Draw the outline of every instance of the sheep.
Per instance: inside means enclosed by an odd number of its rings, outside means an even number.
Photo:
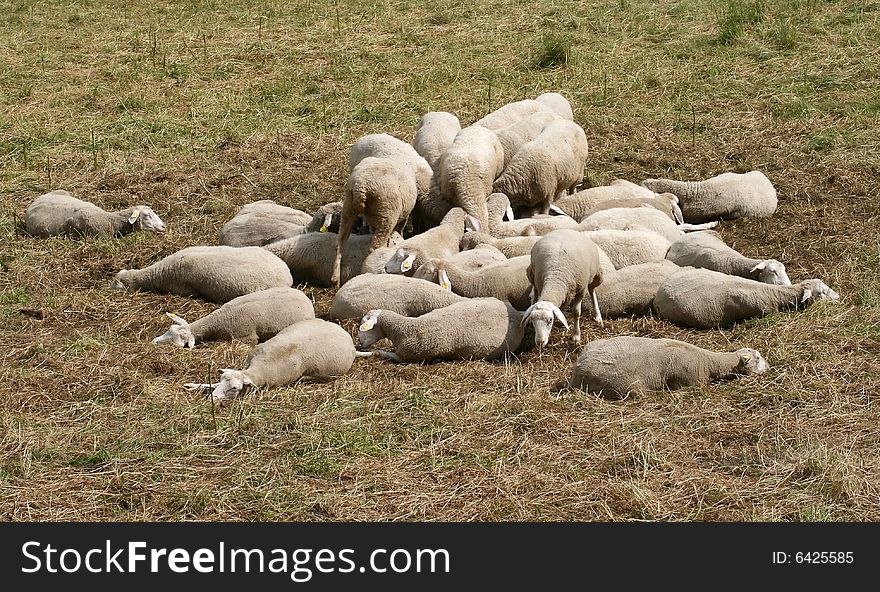
[[[741,320],[762,316],[775,311],[801,308],[819,300],[839,301],[839,295],[819,279],[806,280],[790,286],[768,284],[705,269],[683,268],[668,277],[658,289],[654,299],[654,308],[659,316],[681,325],[697,328],[709,328],[728,327]]]
[[[486,200],[492,192],[492,183],[503,170],[504,154],[501,144],[494,132],[482,126],[474,125],[462,129],[456,136],[453,142],[440,158],[440,189],[445,199],[455,206],[463,208],[466,212],[479,220],[482,226],[489,227],[489,215]]]
[[[583,299],[588,293],[591,299],[594,320],[601,325],[602,319],[595,289],[603,282],[603,274],[600,267],[598,249],[594,243],[582,233],[572,230],[556,230],[544,236],[534,246],[531,252],[529,265],[526,272],[528,279],[534,290],[533,304],[525,311],[522,323],[531,322],[535,330],[535,343],[540,349],[547,344],[554,322],[554,317],[568,329],[568,324],[560,308],[570,305],[574,315],[573,344],[577,345],[581,342],[580,319]]]
[[[543,237],[537,235],[533,236],[516,236],[496,238],[487,232],[466,232],[462,237],[460,243],[460,247],[462,251],[473,249],[481,245],[489,245],[494,247],[504,254],[508,258],[529,255],[533,245]]]
[[[369,274],[353,278],[342,286],[334,295],[329,314],[330,319],[360,319],[371,310],[380,308],[410,317],[419,316],[433,310],[466,300],[466,298],[453,293],[429,281],[398,275],[373,275]]]
[[[151,343],[158,344],[170,340],[175,346],[194,348],[196,341],[229,340],[235,339],[254,342],[264,341],[272,337],[291,324],[304,320],[316,318],[312,302],[303,292],[291,287],[279,287],[247,294],[233,299],[206,316],[192,323],[188,323],[178,315],[171,313],[165,313],[174,322],[167,332],[153,339]]]
[[[662,235],[671,243],[678,239],[684,232],[711,229],[718,225],[717,221],[704,224],[678,224],[656,209],[649,207],[638,207],[636,208],[615,208],[599,211],[589,216],[581,222],[580,229],[588,231],[603,229],[632,230],[648,230]]]
[[[26,209],[24,221],[27,232],[32,236],[42,238],[59,235],[76,236],[109,236],[120,237],[138,230],[144,230],[160,233],[165,232],[165,224],[149,206],[138,205],[115,212],[108,212],[92,203],[75,198],[69,192],[62,190],[55,190],[37,197]]]
[[[308,233],[271,243],[263,248],[279,257],[288,267],[296,283],[307,282],[323,287],[336,286],[333,276],[335,269],[335,250],[338,243],[338,234],[328,233]],[[339,266],[340,285],[361,273],[370,250],[374,238],[370,235],[352,235],[346,244]],[[392,246],[399,244],[403,238],[395,231],[389,240]]]
[[[413,225],[417,232],[421,232],[438,224],[443,217],[453,206],[444,198],[440,189],[440,157],[449,147],[457,134],[462,128],[457,117],[451,113],[445,112],[429,112],[422,117],[416,129],[413,145],[417,153],[421,155],[432,169],[431,183],[427,196],[417,200],[413,213]]]
[[[570,388],[577,388],[611,399],[624,399],[631,395],[642,395],[649,391],[662,391],[706,384],[714,380],[728,379],[740,375],[760,375],[770,368],[763,356],[754,349],[744,348],[731,352],[714,352],[677,340],[622,336],[592,341],[585,346],[574,365],[571,375],[563,386]]]
[[[495,131],[504,152],[504,169],[508,166],[511,159],[523,146],[537,137],[549,122],[560,119],[559,115],[551,111],[541,111],[533,114],[504,128]]]
[[[637,198],[654,199],[657,194],[643,186],[621,179],[613,181],[610,185],[594,187],[582,190],[570,195],[557,197],[553,205],[555,210],[559,210],[563,213],[579,221],[587,217],[589,211],[606,202],[625,199]]]
[[[641,183],[646,187],[658,193],[669,192],[678,196],[685,219],[692,222],[732,219],[740,217],[770,217],[777,209],[777,193],[769,179],[760,170],[741,174],[728,172],[702,181],[679,181],[668,179],[646,179]]]
[[[574,192],[575,187],[582,181],[588,152],[588,143],[583,129],[575,122],[564,120],[555,120],[547,123],[541,132],[531,141],[523,145],[493,183],[492,191],[507,194],[512,206],[541,204],[543,214],[548,213],[551,202],[565,191]]]
[[[660,286],[669,276],[681,268],[670,261],[662,260],[628,266],[616,272],[607,273],[603,268],[603,281],[596,291],[597,298],[601,303],[601,311],[604,318],[615,318],[641,316],[651,313],[655,295]]]
[[[454,265],[463,270],[470,271],[477,271],[493,264],[506,261],[507,257],[498,249],[491,245],[483,244],[477,246],[473,249],[460,252],[447,258],[446,262]]]
[[[223,226],[220,232],[219,244],[236,247],[249,246],[260,246],[309,232],[338,232],[339,218],[342,206],[342,202],[331,202],[320,207],[305,225],[291,220],[300,218],[294,215],[284,213],[280,208],[298,212],[298,210],[277,205],[273,208],[248,209],[243,215],[240,210],[237,215]]]
[[[309,319],[292,324],[267,341],[255,347],[249,355],[242,370],[222,369],[220,383],[210,384],[187,383],[183,386],[192,391],[213,389],[211,397],[214,402],[224,402],[245,394],[252,387],[273,387],[289,385],[303,379],[329,380],[347,373],[356,357],[368,355],[356,352],[351,336],[341,326],[319,319]]]
[[[664,236],[649,230],[606,230],[585,231],[585,235],[591,239],[608,257],[617,270],[633,265],[655,261],[663,261],[671,243]]]
[[[255,214],[274,218],[300,225],[308,224],[313,219],[313,215],[300,210],[281,205],[270,199],[266,199],[248,203],[241,207],[235,215],[235,217],[241,216],[247,214]],[[341,202],[334,202],[338,203],[341,210]]]
[[[407,317],[391,311],[378,309],[369,311],[363,318],[359,327],[358,340],[361,347],[368,348],[386,336],[394,345],[394,352],[377,350],[374,354],[395,362],[422,362],[436,360],[497,359],[517,350],[523,340],[524,330],[521,325],[521,314],[507,303],[493,298],[480,298],[455,303],[414,318]]]
[[[535,98],[536,101],[550,107],[556,113],[565,120],[573,121],[573,112],[570,103],[565,97],[558,93],[552,92],[544,93]]]
[[[503,193],[491,193],[486,200],[488,216],[488,227],[479,229],[482,231],[487,231],[494,234],[499,227],[507,221],[515,221],[514,211],[511,207],[509,199]]]
[[[475,122],[473,126],[480,126],[490,130],[495,131],[509,126],[535,113],[551,111],[559,115],[563,114],[555,109],[560,105],[549,105],[553,101],[549,97],[542,101],[527,99],[509,103],[490,113]]]
[[[405,240],[400,244],[391,257],[386,259],[385,268],[386,273],[400,273],[411,276],[424,261],[433,258],[445,259],[459,252],[459,245],[462,237],[468,229],[478,229],[482,227],[477,219],[465,212],[462,208],[457,207],[450,210],[443,219],[441,224],[422,233]]]
[[[111,289],[150,291],[195,297],[222,304],[242,295],[277,287],[291,287],[293,279],[287,265],[273,254],[259,247],[193,246],[178,251],[140,270],[120,270],[111,282]]]
[[[368,252],[387,245],[392,232],[402,231],[418,199],[426,197],[430,189],[432,170],[423,157],[409,144],[387,134],[372,134],[362,137],[352,146],[349,159],[350,171],[346,187],[332,279],[334,285],[339,286],[342,252],[359,214],[370,227],[373,236]]]
[[[526,271],[530,263],[530,256],[514,258],[485,267],[478,271],[468,271],[452,263],[437,259],[426,261],[413,276],[440,284],[444,289],[448,289],[459,295],[471,298],[484,297],[492,297],[511,303],[517,310],[524,310],[531,305],[530,293],[531,287]]]
[[[665,258],[681,266],[687,266],[709,269],[731,275],[739,276],[769,284],[784,285],[792,285],[783,263],[773,259],[760,260],[748,258],[725,244],[718,233],[710,230],[686,234],[672,243]]]
[[[629,197],[607,200],[588,208],[584,212],[584,219],[599,211],[617,208],[628,208],[651,207],[661,212],[677,224],[684,224],[683,215],[678,204],[678,198],[674,194],[668,193],[664,193],[649,197]]]

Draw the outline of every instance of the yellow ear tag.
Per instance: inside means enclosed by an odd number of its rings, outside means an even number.
[[[360,325],[359,330],[365,332],[371,330],[375,323],[375,320],[371,320],[365,322]]]
[[[401,266],[401,272],[405,272],[411,269],[414,261],[415,257],[414,255],[409,255],[402,261]]]
[[[742,358],[745,362],[749,362],[752,358],[753,357],[749,354],[744,354],[743,353]]]
[[[131,215],[128,220],[129,224],[133,224],[138,220],[139,216],[139,212],[135,211]]]
[[[447,291],[450,290],[450,286],[449,282],[442,282],[440,285],[442,289],[447,290]]]
[[[323,233],[328,231],[328,226],[327,228],[326,224],[321,226],[320,231],[321,232]]]

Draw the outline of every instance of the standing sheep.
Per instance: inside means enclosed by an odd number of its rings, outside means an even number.
[[[777,205],[777,193],[769,179],[760,170],[742,174],[728,172],[702,181],[679,181],[667,179],[647,179],[642,182],[644,186],[658,193],[669,192],[678,196],[685,219],[692,222],[732,219],[742,217],[769,217],[775,212]]]
[[[436,360],[498,359],[520,347],[524,333],[521,323],[521,313],[506,303],[493,298],[478,298],[457,303],[432,311],[415,318],[409,318],[387,310],[371,310],[363,318],[359,327],[358,339],[361,346],[367,348],[383,338],[388,338],[394,346],[394,352],[376,351],[377,355],[395,362],[420,362]]]
[[[838,301],[840,296],[819,279],[810,279],[788,286],[768,284],[705,269],[684,268],[669,276],[657,291],[654,300],[654,310],[663,318],[682,325],[702,329],[726,327],[742,320],[763,316],[772,312],[801,308],[819,300]]]
[[[596,245],[581,232],[570,230],[557,230],[546,235],[534,245],[530,257],[530,264],[527,269],[527,277],[534,290],[535,301],[526,311],[523,317],[523,323],[531,322],[535,330],[535,343],[540,348],[547,344],[556,317],[568,330],[568,324],[560,308],[570,305],[575,317],[572,341],[577,346],[581,341],[580,320],[583,299],[588,293],[592,302],[593,318],[601,325],[602,319],[595,289],[604,281]]]
[[[506,168],[513,157],[523,146],[537,137],[549,122],[560,119],[556,113],[549,111],[540,111],[506,127],[495,131],[504,151],[504,168]]]
[[[622,399],[632,395],[640,395],[650,391],[673,390],[686,387],[706,384],[713,380],[726,379],[739,375],[758,375],[766,371],[770,366],[757,350],[745,348],[730,352],[714,352],[677,340],[623,336],[593,341],[587,344],[579,356],[566,386],[580,389],[611,399]]]
[[[480,126],[493,131],[507,127],[537,112],[545,112],[549,111],[561,115],[555,108],[547,103],[552,101],[548,99],[544,102],[531,99],[526,99],[519,101],[511,102],[488,114],[482,118],[476,121],[473,125]]]
[[[421,232],[438,224],[452,206],[442,195],[440,184],[440,157],[451,145],[461,128],[458,118],[451,113],[443,112],[429,112],[422,117],[416,129],[413,145],[417,153],[421,155],[432,169],[432,175],[430,187],[427,195],[417,200],[413,213],[413,224],[417,232]]]
[[[143,269],[119,271],[111,282],[111,289],[150,291],[195,297],[222,304],[242,295],[277,287],[291,287],[292,277],[286,264],[273,254],[259,247],[195,246],[180,250]]]
[[[158,344],[170,340],[175,346],[194,348],[196,341],[229,340],[235,339],[254,342],[264,341],[272,337],[291,324],[304,320],[315,318],[312,301],[302,292],[291,287],[279,287],[247,294],[233,299],[206,316],[192,323],[188,323],[178,315],[171,313],[165,313],[174,323],[167,332],[153,339],[151,343]]]
[[[367,274],[353,278],[342,286],[336,293],[333,299],[329,314],[331,319],[360,319],[371,310],[380,308],[410,317],[417,316],[467,299],[442,288],[436,284],[425,280],[398,275],[380,274]]]
[[[549,107],[557,114],[564,119],[571,121],[573,121],[573,110],[568,100],[560,93],[552,92],[540,94],[535,100]]]
[[[489,218],[487,199],[492,192],[492,183],[503,170],[504,158],[503,149],[495,133],[481,126],[474,125],[463,129],[457,134],[452,144],[440,157],[440,185],[442,194],[446,200],[455,206],[461,207],[469,214],[478,219],[483,227],[489,227]]]
[[[540,134],[533,140],[523,145],[495,181],[491,190],[507,195],[513,207],[520,205],[542,205],[542,213],[547,214],[553,200],[566,191],[573,192],[576,186],[582,181],[588,153],[587,139],[583,129],[575,123],[567,120],[555,120],[546,124]]]
[[[774,259],[766,259],[762,260],[747,258],[727,245],[715,231],[702,231],[684,235],[676,241],[672,243],[665,258],[681,266],[688,266],[708,269],[731,275],[738,276],[770,284],[791,285],[784,264]]]
[[[165,224],[150,207],[139,205],[116,212],[107,212],[94,204],[75,198],[65,190],[56,190],[37,197],[27,208],[24,221],[27,232],[32,236],[43,238],[56,235],[79,236],[122,236],[138,230],[144,230],[160,233],[165,232]]]
[[[189,383],[183,386],[192,391],[213,389],[212,400],[222,402],[243,395],[251,387],[273,387],[290,385],[304,378],[309,379],[328,380],[347,373],[357,355],[351,336],[340,326],[320,319],[302,320],[289,326],[267,341],[255,347],[248,356],[243,370],[222,369],[220,382],[215,384],[203,384]]]

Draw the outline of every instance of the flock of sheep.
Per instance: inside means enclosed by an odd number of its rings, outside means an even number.
[[[569,102],[558,93],[544,93],[535,99],[511,102],[463,129],[454,114],[434,111],[423,116],[411,145],[388,134],[370,134],[356,141],[350,151],[348,180],[343,201],[326,204],[311,215],[267,200],[247,204],[221,229],[218,246],[190,246],[139,270],[120,270],[110,288],[178,294],[221,303],[222,307],[192,323],[167,312],[174,325],[152,341],[191,348],[201,341],[241,339],[257,343],[242,370],[223,369],[219,384],[186,384],[191,390],[211,390],[215,402],[235,398],[253,387],[282,386],[304,378],[328,379],[348,372],[357,356],[375,356],[396,362],[502,358],[520,348],[530,325],[538,348],[545,346],[557,321],[579,346],[583,310],[600,325],[603,319],[653,314],[685,326],[700,328],[726,327],[738,321],[827,299],[837,301],[839,296],[818,278],[791,284],[783,264],[773,259],[751,259],[728,247],[712,229],[720,220],[746,216],[770,216],[776,209],[776,189],[761,172],[727,173],[697,183],[653,178],[637,184],[624,180],[575,192],[583,177],[588,148],[585,131],[575,122]],[[758,351],[712,352],[680,341],[618,336],[585,344],[565,385],[612,398],[703,383],[710,380],[764,372],[769,366]],[[139,206],[111,213],[60,190],[38,197],[27,209],[25,223],[30,235],[123,235],[136,230],[165,231],[165,225],[150,207]],[[394,349],[359,352],[350,334],[338,324],[316,318],[312,300],[291,285],[303,282],[338,288],[327,316],[333,320],[360,319],[357,339],[362,351],[386,338]]]

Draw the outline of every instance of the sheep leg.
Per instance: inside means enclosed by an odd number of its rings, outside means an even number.
[[[693,224],[683,223],[678,225],[679,230],[686,232],[696,231],[709,230],[718,226],[718,222],[716,221],[706,223],[702,224]]]
[[[547,198],[541,202],[541,214],[549,214],[551,202],[551,199]]]
[[[339,288],[340,280],[341,261],[344,247],[349,237],[355,222],[357,219],[357,214],[346,214],[340,224],[339,234],[337,240],[336,256],[330,281],[331,285]]]
[[[593,317],[596,322],[601,326],[603,326],[603,322],[595,290],[595,287],[590,287],[589,292],[592,300],[593,312]]]
[[[574,345],[579,345],[581,342],[581,334],[580,321],[582,310],[582,305],[584,296],[581,292],[573,302],[571,307],[574,314],[574,325],[571,340]]]
[[[374,354],[384,359],[397,363],[401,363],[404,361],[395,353],[382,350],[375,350]]]
[[[217,387],[221,383],[208,384],[210,383],[185,383],[183,386],[185,389],[191,392],[201,392],[205,391],[212,390]]]

